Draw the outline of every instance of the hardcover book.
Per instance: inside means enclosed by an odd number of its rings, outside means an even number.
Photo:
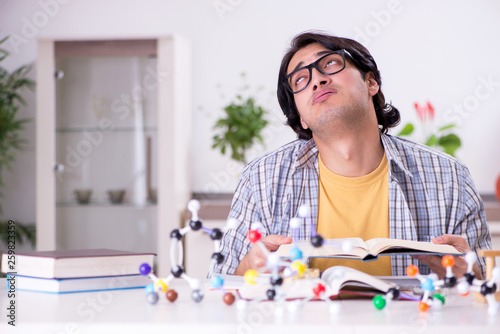
[[[314,289],[320,283],[325,286],[324,296],[331,299],[336,298],[354,296],[358,296],[372,297],[378,294],[385,294],[392,288],[401,288],[396,282],[398,277],[383,277],[373,276],[349,267],[341,266],[334,266],[324,271],[321,277],[286,280],[281,287],[282,291],[287,299],[315,298]],[[245,283],[239,290],[240,297],[244,299],[265,299],[267,289],[271,288],[271,283],[263,283],[252,285]],[[399,295],[403,299],[412,300],[416,298],[410,293],[401,291]],[[408,285],[403,288],[408,288]],[[418,279],[417,284],[419,285]]]
[[[10,254],[4,253],[2,257],[1,272],[8,274],[45,278],[68,278],[134,275],[140,274],[139,267],[142,263],[147,263],[152,267],[155,253],[142,253],[118,250],[106,249],[84,249],[82,250],[66,250],[25,252],[16,254],[14,260]]]
[[[456,255],[465,255],[450,245],[435,244],[430,242],[425,242],[408,240],[385,238],[376,238],[364,241],[360,238],[339,238],[337,239],[326,239],[322,247],[317,248],[313,247],[309,241],[302,240],[295,243],[283,245],[277,250],[278,255],[282,257],[288,257],[292,248],[296,246],[300,248],[306,257],[345,258],[359,259],[363,261],[369,261],[377,259],[380,255],[419,255],[424,254],[443,255],[447,254]],[[342,246],[346,244],[346,242],[350,244],[349,250]]]
[[[122,276],[92,277],[84,278],[77,278],[55,279],[43,278],[24,276],[15,276],[13,280],[16,290],[33,291],[37,292],[56,293],[56,294],[63,293],[88,292],[94,291],[115,290],[143,288],[150,283],[151,283],[147,276],[139,275],[124,275]],[[7,275],[7,281],[10,285],[9,279],[10,275]]]

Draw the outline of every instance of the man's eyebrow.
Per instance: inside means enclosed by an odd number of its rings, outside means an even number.
[[[319,58],[324,55],[330,53],[334,51],[330,50],[324,50],[316,53],[315,55]],[[304,66],[304,62],[302,61],[300,61],[290,73],[291,73]]]

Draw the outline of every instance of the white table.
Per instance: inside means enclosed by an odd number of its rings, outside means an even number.
[[[339,312],[331,315],[325,302],[319,301],[306,303],[300,312],[296,313],[286,310],[282,316],[276,315],[277,304],[273,302],[263,302],[250,304],[246,311],[239,311],[235,304],[228,306],[222,302],[222,293],[218,291],[208,291],[201,303],[194,303],[190,297],[190,290],[183,280],[172,281],[170,286],[179,292],[178,300],[172,304],[163,298],[155,305],[147,304],[143,289],[56,295],[21,291],[17,291],[16,305],[16,327],[8,326],[6,317],[9,300],[5,286],[5,279],[0,284],[0,333],[183,333],[230,334],[271,333],[275,334],[296,333],[306,334],[311,331],[318,333],[443,333],[451,334],[460,333],[500,333],[500,314],[493,317],[487,315],[487,305],[474,302],[471,297],[448,296],[446,304],[441,311],[430,310],[426,313],[419,313],[416,301],[395,301],[387,308],[381,311],[374,308],[370,300],[351,300],[335,301]]]

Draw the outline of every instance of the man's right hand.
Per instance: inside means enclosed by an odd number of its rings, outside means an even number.
[[[244,275],[247,270],[251,269],[255,269],[257,270],[265,266],[267,260],[266,255],[263,251],[259,246],[254,244],[248,253],[243,259],[240,263],[235,271],[234,275]],[[277,250],[281,245],[285,244],[289,244],[292,242],[292,238],[280,235],[269,235],[261,239],[261,241],[265,246],[267,250],[272,252]]]

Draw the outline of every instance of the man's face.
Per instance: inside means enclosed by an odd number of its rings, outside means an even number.
[[[370,71],[364,79],[358,69],[348,61],[348,56],[346,56],[346,68],[340,72],[333,75],[324,75],[312,68],[311,81],[306,89],[293,95],[300,117],[303,128],[310,128],[314,136],[330,134],[334,131],[350,129],[362,124],[367,119],[376,120],[372,97],[377,93],[379,88]],[[287,69],[287,74],[291,73],[294,69],[311,64],[322,56],[326,52],[331,51],[316,42],[301,49],[292,57]]]

